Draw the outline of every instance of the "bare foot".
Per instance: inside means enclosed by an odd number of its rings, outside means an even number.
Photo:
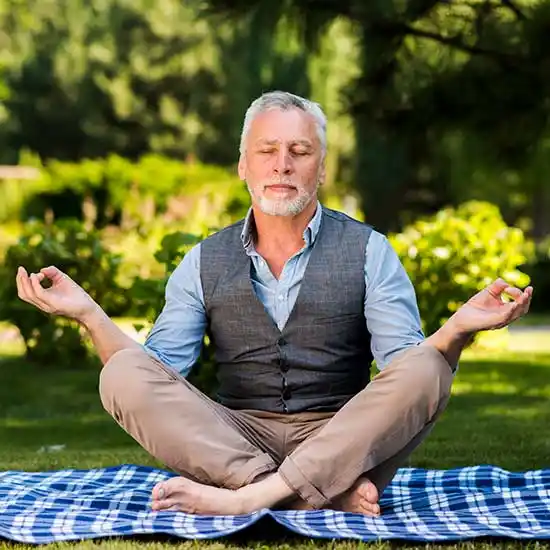
[[[194,514],[209,515],[234,515],[243,514],[248,512],[241,496],[237,491],[204,485],[183,477],[173,477],[166,481],[160,482],[152,490],[152,510],[157,511],[165,510],[180,511]]]
[[[376,517],[380,515],[380,507],[378,503],[379,497],[378,491],[375,485],[366,477],[360,477],[352,487],[345,493],[340,496],[326,507],[330,509],[340,510],[346,512],[358,513]]]

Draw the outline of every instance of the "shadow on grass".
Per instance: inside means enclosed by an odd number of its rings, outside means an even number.
[[[509,470],[524,470],[550,467],[550,356],[527,356],[523,357],[514,356],[506,358],[463,362],[453,386],[453,395],[445,412],[428,439],[411,457],[411,465],[433,468],[448,468],[480,464],[493,464]]]

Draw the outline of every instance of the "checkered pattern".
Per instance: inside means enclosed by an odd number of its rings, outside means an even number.
[[[483,536],[509,537],[519,539],[550,539],[550,470],[513,473],[492,466],[481,466],[450,470],[401,469],[382,497],[382,517],[373,518],[333,511],[262,511],[247,516],[215,517],[197,516],[176,512],[152,512],[149,507],[151,490],[156,483],[174,474],[140,466],[125,465],[115,468],[34,473],[12,471],[0,473],[0,536],[21,542],[36,543],[139,534],[161,533],[188,539],[206,539],[217,538],[241,530],[254,523],[262,516],[269,515],[291,531],[314,538],[376,540],[398,539],[414,541],[436,541],[465,539]]]

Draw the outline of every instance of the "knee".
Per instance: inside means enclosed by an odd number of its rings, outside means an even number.
[[[100,373],[99,384],[99,393],[102,404],[106,411],[113,416],[120,407],[133,409],[142,404],[146,385],[140,376],[141,366],[151,361],[145,351],[133,349],[124,349],[115,353],[107,362]]]
[[[417,382],[419,390],[440,403],[447,400],[449,396],[453,379],[454,379],[452,369],[444,356],[437,349],[432,346],[420,346],[417,348],[418,354],[415,360],[415,369],[417,372]]]
[[[404,373],[404,377],[410,390],[414,388],[416,395],[424,395],[436,401],[440,401],[448,398],[453,380],[453,373],[451,367],[445,358],[437,349],[432,346],[417,346],[408,350],[398,357],[395,366]]]

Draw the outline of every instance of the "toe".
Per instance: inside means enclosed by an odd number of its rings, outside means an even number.
[[[379,498],[378,491],[376,487],[370,480],[367,480],[361,483],[357,489],[357,491],[361,498],[362,498],[373,504],[378,502]]]
[[[161,482],[156,485],[155,486],[152,491],[152,499],[155,501],[162,500],[166,495],[166,488],[164,482]]]
[[[378,491],[376,487],[373,483],[369,483],[367,491],[367,500],[372,503],[377,503],[379,499],[379,495]]]
[[[361,499],[359,505],[361,512],[367,515],[376,517],[380,515],[380,507],[377,503],[372,503],[364,499]]]
[[[179,508],[177,504],[174,500],[170,499],[165,499],[163,500],[158,500],[153,502],[151,506],[152,510],[155,511],[179,510]]]

